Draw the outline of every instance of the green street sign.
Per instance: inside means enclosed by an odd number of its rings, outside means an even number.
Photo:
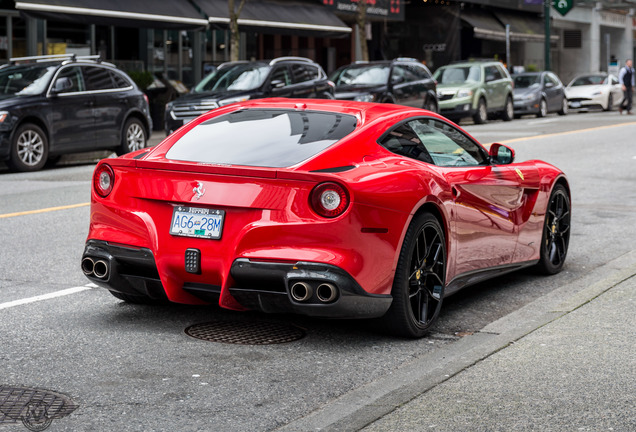
[[[563,17],[564,16],[571,10],[573,6],[574,0],[553,0],[552,5],[556,11],[560,13]]]

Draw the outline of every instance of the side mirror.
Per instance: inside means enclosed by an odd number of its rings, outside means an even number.
[[[513,162],[515,157],[515,153],[513,149],[502,144],[498,143],[493,143],[490,147],[489,154],[491,163],[498,164],[509,164]]]
[[[270,82],[272,83],[271,84],[272,88],[276,89],[284,87],[285,85],[284,81],[280,80],[274,80]]]
[[[485,80],[486,82],[490,82],[495,80],[495,76],[491,74],[487,74]]]
[[[400,76],[394,75],[391,78],[391,83],[394,84],[392,85],[399,84],[405,81],[404,77]]]
[[[546,88],[550,88],[554,87],[554,83],[550,82],[547,82],[546,84]]]
[[[61,77],[56,80],[54,84],[52,89],[52,93],[56,94],[64,92],[70,90],[73,86],[73,84],[69,77]]]

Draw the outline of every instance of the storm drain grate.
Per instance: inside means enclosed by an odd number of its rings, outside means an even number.
[[[185,333],[190,336],[199,339],[214,342],[233,344],[258,345],[277,344],[291,342],[300,339],[305,336],[305,332],[300,328],[290,324],[270,322],[217,321],[202,323],[193,325],[185,329]]]

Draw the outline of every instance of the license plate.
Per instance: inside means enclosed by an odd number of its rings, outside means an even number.
[[[580,107],[581,105],[581,103],[576,101],[571,103],[571,107],[576,108]]]
[[[212,239],[219,239],[221,236],[225,213],[223,210],[219,210],[202,208],[178,206],[174,208],[170,229],[170,234],[178,236]]]

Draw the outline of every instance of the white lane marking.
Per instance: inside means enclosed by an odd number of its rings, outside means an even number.
[[[12,301],[3,303],[0,303],[0,310],[14,307],[27,304],[51,299],[64,296],[70,295],[87,290],[97,287],[95,284],[87,284],[87,285],[78,287],[70,288],[50,293],[27,298]]]
[[[557,118],[553,118],[555,119],[545,119],[529,121],[527,124],[530,125],[536,125],[553,123],[557,121]]]

